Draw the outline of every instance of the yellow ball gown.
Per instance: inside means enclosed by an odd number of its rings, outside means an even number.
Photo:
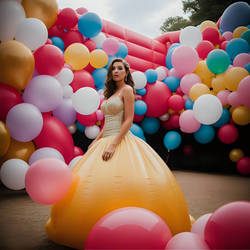
[[[190,218],[186,202],[182,192],[175,178],[164,162],[160,157],[146,142],[134,135],[129,131],[118,145],[112,158],[107,161],[102,161],[102,155],[104,151],[111,143],[115,135],[119,132],[122,125],[124,110],[124,105],[122,100],[117,96],[104,101],[101,108],[105,116],[105,123],[102,138],[95,143],[78,162],[72,171],[73,175],[73,180],[71,188],[63,199],[51,207],[51,216],[46,225],[46,229],[49,239],[59,244],[79,249],[83,249],[87,236],[94,224],[106,214],[116,209],[124,207],[141,207],[152,211],[160,216],[167,224],[174,235],[184,231],[190,231]]]

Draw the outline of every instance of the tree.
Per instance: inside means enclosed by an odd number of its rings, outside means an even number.
[[[187,26],[191,25],[191,22],[189,20],[182,18],[184,17],[177,16],[175,17],[171,17],[166,20],[160,28],[160,30],[164,32],[169,31],[174,31],[179,30]]]

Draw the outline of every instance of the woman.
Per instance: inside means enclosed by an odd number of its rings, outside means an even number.
[[[118,58],[113,60],[108,69],[108,73],[104,93],[105,99],[101,106],[105,116],[105,123],[103,129],[97,137],[91,144],[88,150],[73,169],[73,180],[71,188],[65,197],[59,202],[51,207],[51,217],[46,225],[47,233],[50,239],[57,243],[79,249],[83,248],[88,234],[94,224],[106,214],[116,209],[123,207],[142,207],[151,210],[160,216],[168,225],[173,234],[190,230],[190,220],[187,206],[183,195],[173,175],[164,162],[152,148],[145,142],[132,134],[129,130],[133,121],[135,93],[133,80],[131,74],[128,63],[122,59]]]

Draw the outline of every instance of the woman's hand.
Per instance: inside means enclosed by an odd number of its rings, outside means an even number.
[[[114,153],[116,148],[116,144],[110,144],[106,150],[104,152],[102,156],[103,160],[106,161],[110,159],[112,158],[110,157],[112,157]]]

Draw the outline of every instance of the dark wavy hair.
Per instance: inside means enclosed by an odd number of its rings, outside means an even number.
[[[119,62],[123,63],[124,67],[126,71],[125,83],[129,85],[133,88],[134,96],[136,93],[134,86],[134,82],[130,71],[130,67],[129,65],[124,59],[120,58],[115,58],[110,64],[108,68],[107,77],[105,82],[104,97],[107,99],[112,96],[115,92],[117,88],[116,83],[113,79],[112,72],[113,65],[115,62]]]

